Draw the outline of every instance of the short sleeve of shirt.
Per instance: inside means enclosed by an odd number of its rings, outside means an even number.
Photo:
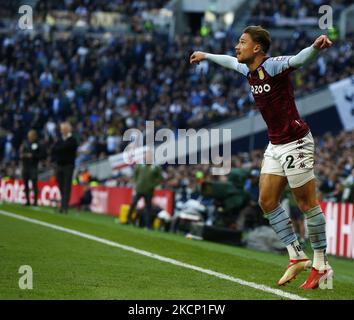
[[[284,73],[288,74],[289,73],[297,68],[292,67],[289,65],[289,61],[292,56],[278,56],[276,57],[272,57],[266,60],[263,66],[269,75],[274,76]]]
[[[244,75],[244,76],[248,76],[247,75],[249,71],[249,70],[246,64],[244,64],[237,62],[235,66],[235,70]]]

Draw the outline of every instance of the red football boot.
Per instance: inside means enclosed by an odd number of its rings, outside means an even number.
[[[308,278],[300,287],[300,288],[305,289],[315,289],[319,287],[320,283],[332,277],[333,277],[333,272],[332,268],[328,265],[327,264],[326,269],[327,270],[320,271],[313,267],[312,268],[311,272]]]

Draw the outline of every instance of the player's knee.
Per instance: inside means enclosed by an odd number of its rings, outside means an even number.
[[[313,200],[312,201],[307,199],[297,199],[298,206],[299,208],[302,212],[306,212],[317,206],[318,206],[318,202]]]
[[[279,205],[279,201],[274,200],[274,199],[262,197],[260,197],[258,201],[258,203],[264,213],[270,212],[271,211],[275,209]]]

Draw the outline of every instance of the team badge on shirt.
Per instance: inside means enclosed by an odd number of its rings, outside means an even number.
[[[262,68],[261,67],[257,69],[259,75],[259,79],[262,80],[264,79],[264,73]]]

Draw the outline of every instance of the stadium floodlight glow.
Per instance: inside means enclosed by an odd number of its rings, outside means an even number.
[[[232,12],[228,12],[224,14],[223,19],[223,20],[227,27],[228,25],[228,27],[233,23],[234,19],[234,13]]]
[[[207,22],[212,23],[216,21],[216,16],[213,12],[209,11],[206,11],[204,17],[205,22]]]
[[[160,13],[161,15],[166,17],[171,18],[173,17],[173,12],[170,10],[165,8],[161,8],[163,9],[160,9]]]

